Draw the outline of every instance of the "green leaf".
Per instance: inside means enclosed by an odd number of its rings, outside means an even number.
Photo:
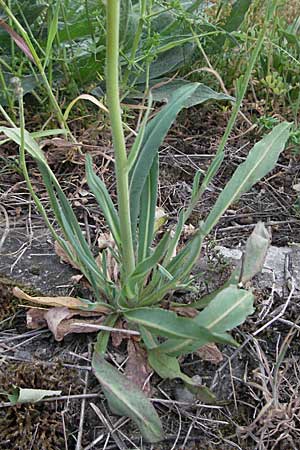
[[[174,234],[170,242],[169,246],[168,251],[164,260],[163,263],[164,266],[169,263],[172,258],[174,257],[174,253],[175,253],[184,225],[184,211],[182,210],[179,214],[178,221],[174,231]]]
[[[194,352],[204,345],[210,343],[210,342],[227,344],[238,348],[238,343],[227,333],[218,334],[214,332],[213,339],[207,340],[209,339],[204,338],[196,340],[188,339],[169,339],[164,342],[157,347],[160,352],[166,353],[171,356],[179,356],[184,354],[188,354]]]
[[[200,400],[204,402],[211,403],[215,401],[216,399],[213,393],[206,387],[197,383],[191,378],[182,372],[178,360],[174,357],[169,356],[166,354],[161,352],[157,349],[153,349],[148,352],[148,360],[149,364],[160,377],[164,379],[171,379],[180,378],[185,384],[188,389],[192,391],[195,396],[195,400]]]
[[[110,331],[105,331],[103,330],[98,333],[97,337],[97,341],[95,345],[95,352],[99,354],[103,354],[104,355],[107,349],[108,344],[110,335]],[[115,324],[118,318],[118,314],[109,314],[105,319],[103,323],[106,326],[110,327],[114,327]]]
[[[138,133],[128,155],[128,173],[131,170],[135,162],[140,150],[142,144],[148,119],[151,111],[152,103],[152,99],[153,99],[151,91],[150,91],[148,99],[148,104],[146,112],[144,116],[141,124],[139,128]]]
[[[28,131],[24,130],[25,150],[35,159],[47,165],[47,162],[43,152],[40,148],[36,141],[33,139]],[[4,133],[4,134],[18,145],[21,146],[21,133],[20,128],[0,127],[0,132]]]
[[[92,160],[90,155],[86,155],[86,166],[87,182],[96,199],[98,204],[103,212],[104,216],[109,227],[115,241],[119,248],[121,243],[120,232],[120,226],[118,214],[105,185],[103,182],[95,173],[92,166]]]
[[[184,107],[184,103],[187,98],[191,96],[193,92],[197,89],[198,83],[192,83],[177,90],[170,101],[147,125],[145,130],[143,142],[140,151],[130,175],[130,205],[132,229],[133,236],[136,236],[136,229],[141,197],[144,186],[159,148],[164,138],[175,119],[179,111]]]
[[[244,322],[247,316],[254,312],[253,303],[254,298],[252,293],[245,290],[239,289],[235,286],[230,286],[221,292],[210,302],[208,306],[193,319],[198,325],[205,327],[212,332],[217,333],[221,333],[230,330]]]
[[[145,308],[132,309],[124,313],[125,317],[130,321],[147,328],[154,334],[159,336],[172,337],[177,339],[184,338],[189,338],[193,340],[205,339],[206,342],[214,342],[214,336],[207,329],[202,326],[200,326],[192,319],[177,316],[176,312],[169,311],[159,308],[149,308],[145,307]]]
[[[275,127],[272,131],[253,147],[248,156],[245,162],[238,167],[230,180],[219,196],[214,206],[203,225],[202,230],[205,234],[209,233],[219,220],[226,210],[233,202],[237,201],[242,194],[250,189],[253,185],[267,174],[274,167],[281,152],[284,148],[289,137],[290,123],[284,122]]]
[[[126,285],[126,290],[132,297],[135,295],[134,290],[135,290],[135,286],[138,282],[152,271],[152,269],[156,267],[158,263],[163,257],[167,250],[167,246],[169,241],[169,233],[165,233],[165,234],[153,252],[151,256],[147,257],[138,264],[133,272],[129,276]]]
[[[229,16],[224,27],[226,31],[230,32],[234,31],[238,29],[242,23],[249,8],[252,2],[251,0],[236,0],[233,5]]]
[[[61,390],[48,390],[38,389],[24,388],[14,387],[12,394],[6,394],[11,404],[14,405],[26,403],[34,403],[39,401],[46,397],[57,396],[61,394]]]
[[[163,284],[161,282],[163,281],[160,273],[158,273],[159,277],[156,275],[152,281],[148,285],[143,292],[140,304],[144,306],[152,305],[161,301],[166,294],[175,289],[182,288],[182,284],[186,285],[189,280],[188,278],[196,260],[199,256],[201,249],[203,239],[200,233],[197,233],[192,239],[170,262],[165,268],[172,278],[171,280]]]
[[[186,99],[184,103],[184,107],[187,108],[206,102],[208,100],[225,100],[234,101],[234,98],[230,96],[223,93],[219,93],[215,91],[207,86],[199,82],[197,89]],[[188,86],[191,82],[181,79],[177,79],[164,84],[152,90],[153,101],[161,102],[169,102],[173,95],[175,91],[183,86]]]
[[[48,193],[51,206],[55,215],[56,220],[63,231],[66,239],[74,250],[77,259],[74,259],[74,254],[72,254],[62,240],[57,238],[67,252],[68,256],[78,264],[83,273],[93,286],[96,294],[99,298],[98,288],[100,283],[106,284],[103,274],[95,262],[94,257],[85,239],[73,210],[66,196],[60,186],[58,181],[48,164],[43,152],[36,141],[32,138],[31,134],[24,130],[25,146],[25,150],[36,160]],[[19,145],[21,145],[21,134],[19,128],[14,128],[0,127],[0,131],[4,133],[11,139]]]
[[[101,384],[104,393],[108,401],[111,411],[116,414],[129,417],[136,423],[145,440],[152,443],[158,442],[163,439],[162,425],[157,413],[152,405],[143,392],[134,386],[131,381],[124,376],[112,366],[106,362],[103,355],[94,352],[92,363],[93,370],[95,375]]]
[[[215,340],[194,342],[190,339],[183,340],[171,339],[167,341],[159,346],[160,350],[174,356],[195,351],[203,345],[209,342],[226,342],[236,346],[236,342],[225,332],[232,329],[244,322],[247,316],[253,313],[253,294],[247,291],[239,289],[235,286],[230,286],[217,294],[204,310],[199,313],[192,321],[203,327],[215,336]]]
[[[60,3],[58,0],[57,3],[52,6],[52,10],[51,12],[52,14],[51,21],[48,27],[48,33],[46,46],[45,53],[44,70],[47,65],[52,52],[52,46],[58,30],[58,23],[60,8]]]
[[[158,155],[156,155],[146,181],[141,195],[139,216],[138,235],[138,261],[140,262],[149,255],[150,249],[154,235],[157,196],[158,184],[158,173],[159,169],[158,160]]]
[[[254,229],[247,241],[242,263],[242,267],[238,267],[234,270],[229,279],[222,287],[215,291],[186,306],[188,306],[192,308],[201,309],[205,308],[218,294],[231,285],[234,285],[240,283],[244,284],[252,279],[256,274],[260,272],[263,266],[269,245],[270,245],[270,236],[263,223],[259,222]]]

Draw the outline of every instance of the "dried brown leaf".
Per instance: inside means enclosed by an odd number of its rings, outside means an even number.
[[[60,261],[64,263],[68,264],[74,268],[78,270],[80,270],[80,267],[72,260],[69,257],[65,251],[59,243],[60,242],[55,241],[54,245],[55,253],[60,257]]]
[[[47,311],[46,309],[34,308],[30,308],[27,312],[26,317],[27,323],[27,327],[30,329],[36,329],[44,327],[48,326],[47,325],[47,321],[46,321],[44,316]]]
[[[27,313],[27,326],[32,329],[48,326],[57,341],[61,341],[66,335],[73,333],[89,333],[96,331],[88,325],[98,325],[103,323],[104,316],[99,317],[99,313],[83,311],[70,310],[65,307],[56,307],[49,310],[45,309],[30,309]],[[78,317],[80,317],[80,326],[78,323]]]
[[[48,296],[40,297],[33,297],[27,294],[18,287],[13,287],[13,295],[18,298],[36,304],[47,306],[62,307],[66,307],[70,309],[74,309],[83,312],[87,310],[87,304],[78,298],[65,296],[65,297],[60,296],[54,297],[46,297]],[[95,304],[93,307],[93,312],[107,313],[111,311],[110,309],[102,305]]]
[[[95,332],[95,330],[89,326],[90,324],[95,325],[103,324],[104,316],[99,317],[99,314],[96,319],[91,319],[91,317],[95,317],[95,313],[90,312],[86,312],[72,311],[67,308],[63,307],[64,308],[57,307],[59,308],[52,308],[46,312],[45,317],[49,328],[57,341],[61,341],[66,335],[73,333],[88,333]],[[78,316],[86,318],[80,318],[80,325],[78,324],[78,320]],[[75,315],[77,318],[73,319]],[[84,324],[85,322],[87,325],[86,327]]]
[[[202,360],[207,361],[208,361],[214,364],[219,364],[222,360],[223,362],[223,356],[221,352],[215,344],[211,343],[205,345],[200,348],[195,352]]]
[[[148,360],[146,351],[140,347],[140,346],[137,342],[133,340],[129,340],[127,345],[128,357],[125,370],[125,374],[127,378],[131,380],[133,384],[141,389],[147,396],[151,396],[151,386],[149,380],[149,375],[152,370],[148,364]]]
[[[196,309],[191,307],[185,306],[179,307],[181,306],[172,306],[170,309],[174,311],[180,315],[186,317],[192,318],[196,317],[199,313],[200,312]]]

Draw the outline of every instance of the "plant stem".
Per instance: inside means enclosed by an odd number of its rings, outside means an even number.
[[[133,271],[135,263],[132,238],[130,214],[129,191],[126,148],[122,123],[119,93],[119,30],[120,0],[109,0],[107,3],[107,42],[106,47],[107,53],[106,70],[107,100],[111,124],[112,133],[115,156],[115,168],[117,185],[118,205],[120,224],[120,230],[122,245],[123,267],[125,279],[127,275]]]

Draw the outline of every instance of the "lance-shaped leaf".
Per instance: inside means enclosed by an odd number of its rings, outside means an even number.
[[[103,355],[95,351],[93,356],[92,363],[93,370],[95,375],[101,384],[104,393],[108,401],[110,409],[116,414],[129,417],[137,424],[141,433],[146,441],[154,443],[163,439],[162,425],[156,411],[153,406],[143,393],[143,392],[134,386],[133,383],[107,362],[105,360]]]
[[[149,255],[155,229],[155,219],[157,199],[158,181],[158,172],[159,170],[158,155],[156,155],[153,162],[148,176],[145,182],[143,190],[141,195],[139,216],[138,235],[138,261],[140,262]]]
[[[222,342],[221,339],[227,339],[227,342],[235,345],[236,343],[229,335],[224,332],[230,330],[244,322],[247,316],[253,313],[253,296],[251,292],[239,289],[235,286],[230,286],[218,293],[208,306],[193,319],[190,319],[216,336],[215,342]],[[165,352],[173,356],[189,353],[197,350],[203,345],[211,341],[204,342],[204,340],[200,340],[196,342],[191,339],[170,339],[159,346],[160,351]]]
[[[130,204],[132,227],[133,236],[136,232],[137,221],[139,212],[140,200],[143,189],[159,147],[176,117],[178,113],[184,106],[186,99],[191,96],[198,86],[198,83],[193,83],[186,86],[182,87],[175,92],[170,101],[147,125],[145,131],[142,144],[137,158],[130,174]]]
[[[195,395],[195,399],[210,403],[211,402],[215,401],[215,397],[213,393],[206,387],[196,382],[191,378],[182,372],[178,360],[174,357],[169,356],[166,354],[161,352],[157,349],[153,349],[148,352],[148,361],[150,365],[161,378],[166,379],[173,379],[178,378],[182,380],[185,384],[188,389]]]
[[[175,312],[166,310],[159,308],[146,308],[133,309],[124,313],[125,317],[130,321],[135,323],[148,329],[155,335],[160,336],[169,337],[177,339],[188,339],[199,342],[199,340],[203,340],[203,343],[218,341],[219,336],[215,335],[206,328],[196,323],[194,319],[191,319],[177,316]]]
[[[167,247],[169,240],[169,233],[165,233],[165,234],[153,252],[151,256],[143,260],[138,264],[133,272],[129,276],[126,285],[126,291],[132,298],[134,295],[134,289],[136,284],[151,272],[154,267],[156,267],[159,262],[163,257],[167,251]]]
[[[201,230],[207,235],[216,224],[229,206],[238,199],[244,193],[250,189],[253,185],[267,174],[274,167],[281,152],[284,148],[289,137],[290,123],[284,122],[275,127],[272,131],[256,144],[250,152],[245,162],[238,167],[230,180],[219,196],[212,210],[208,216]]]
[[[47,162],[43,152],[36,141],[32,137],[30,133],[26,130],[24,130],[25,149],[33,158],[42,163],[47,164]],[[20,128],[0,127],[0,133],[3,133],[10,139],[20,146],[21,144],[21,135]]]
[[[190,307],[198,309],[204,309],[218,294],[231,285],[234,285],[240,283],[244,284],[249,281],[262,270],[266,255],[272,238],[262,222],[259,222],[254,229],[247,241],[244,254],[243,256],[242,267],[238,267],[234,270],[229,279],[224,285],[215,291],[188,305]]]
[[[197,88],[193,95],[189,96],[186,100],[184,105],[186,108],[206,102],[208,100],[227,100],[234,101],[234,98],[230,96],[223,93],[219,93],[213,90],[209,87],[201,83],[199,83]],[[186,80],[180,79],[176,79],[167,83],[161,82],[161,86],[153,89],[152,92],[153,100],[161,102],[168,102],[172,96],[174,92],[183,86],[187,86],[190,82]]]
[[[109,226],[111,232],[117,245],[120,246],[120,227],[118,214],[110,196],[104,183],[95,173],[92,166],[92,160],[89,154],[86,157],[86,167],[87,181],[89,186],[91,190],[95,196],[96,200],[102,211]]]
[[[252,293],[248,291],[239,289],[235,286],[229,286],[217,295],[206,308],[195,317],[195,321],[199,326],[204,326],[212,332],[221,333],[230,330],[244,322],[247,316],[254,312],[253,303],[254,298]]]

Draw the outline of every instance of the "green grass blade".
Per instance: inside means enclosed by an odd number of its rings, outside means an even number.
[[[48,33],[46,46],[45,53],[45,57],[43,69],[45,70],[51,56],[53,43],[58,31],[58,23],[60,7],[60,1],[58,0],[54,6],[54,11],[51,22],[50,23],[48,27]]]
[[[139,129],[138,133],[132,146],[130,152],[128,156],[128,173],[131,170],[135,162],[140,150],[144,137],[147,122],[151,111],[152,105],[152,97],[151,90],[149,93],[148,104],[146,112]]]

